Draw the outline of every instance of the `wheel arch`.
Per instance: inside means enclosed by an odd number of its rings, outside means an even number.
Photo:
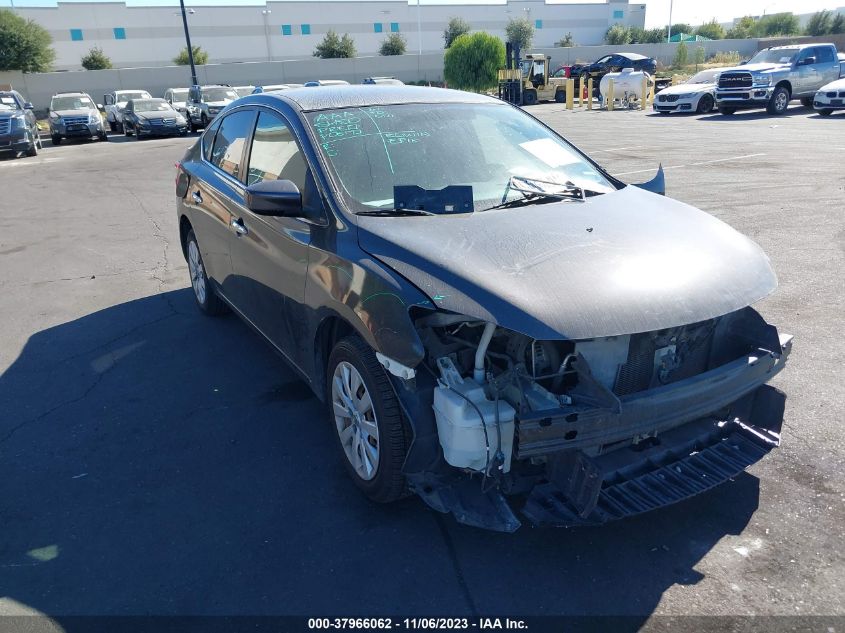
[[[784,87],[786,88],[789,93],[791,99],[793,92],[793,91],[791,83],[789,80],[784,79],[784,80],[779,81],[775,86],[775,88]]]
[[[180,243],[183,255],[187,260],[187,238],[188,234],[193,228],[190,221],[186,215],[182,214],[179,220],[179,229]]]

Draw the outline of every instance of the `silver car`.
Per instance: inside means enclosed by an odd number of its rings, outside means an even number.
[[[103,121],[97,106],[88,94],[79,92],[61,93],[52,96],[49,112],[49,122],[51,138],[53,145],[59,145],[64,139],[75,138],[96,138],[102,141],[108,140]]]

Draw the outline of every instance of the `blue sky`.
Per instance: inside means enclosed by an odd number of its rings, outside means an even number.
[[[803,0],[799,3],[795,0],[673,0],[672,21],[698,24],[714,18],[721,22],[726,22],[736,17],[786,11],[805,13],[845,6],[845,0],[834,2],[827,0]],[[646,27],[664,26],[668,21],[670,0],[641,0],[646,6]],[[222,5],[264,5],[263,0],[185,0],[186,5],[197,6]],[[15,6],[55,6],[55,0],[0,0],[0,6],[9,6],[13,1]],[[504,2],[481,0],[420,0],[422,4],[504,4]],[[127,0],[129,6],[165,6],[178,5],[178,0]],[[551,3],[569,4],[574,2],[566,0],[551,0]],[[86,2],[109,1],[107,0],[77,0]],[[592,2],[595,0],[580,0],[576,3]],[[415,4],[415,0],[410,0],[409,4]]]

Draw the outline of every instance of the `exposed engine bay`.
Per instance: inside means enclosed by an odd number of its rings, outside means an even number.
[[[564,523],[597,522],[603,493],[632,475],[643,477],[662,462],[694,459],[700,462],[704,444],[715,446],[736,430],[732,424],[751,425],[748,419],[757,400],[766,399],[753,419],[758,422],[762,408],[768,417],[777,417],[777,398],[755,393],[783,366],[792,337],[782,337],[750,307],[727,315],[660,331],[582,340],[541,341],[485,322],[440,312],[419,318],[416,324],[427,353],[424,364],[435,379],[432,404],[443,461],[463,476],[461,486],[478,485],[485,492],[527,496],[523,512],[536,522]],[[622,516],[667,503],[640,488],[633,507],[621,507],[616,514]],[[766,451],[779,441],[780,420],[773,420],[762,429],[752,429]],[[697,490],[694,484],[675,482],[681,492],[660,493],[682,498]],[[728,477],[748,466],[741,460],[721,469],[718,477]],[[544,487],[553,500],[534,498]],[[450,504],[429,498],[431,506]],[[718,482],[714,472],[707,484]],[[455,515],[467,514],[466,506]]]

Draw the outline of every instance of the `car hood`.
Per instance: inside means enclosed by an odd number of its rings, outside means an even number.
[[[539,339],[581,339],[650,331],[696,322],[732,312],[760,300],[774,290],[778,282],[766,256],[755,243],[709,214],[677,201],[630,186],[581,202],[560,202],[450,216],[375,217],[357,216],[360,247],[424,291],[436,307],[488,321]]]
[[[672,85],[660,91],[660,94],[664,95],[679,94],[687,94],[712,91],[715,87],[715,84],[710,83],[706,84],[685,84]]]
[[[177,111],[173,110],[164,110],[166,111],[144,112],[136,112],[135,115],[139,118],[147,120],[150,119],[175,118],[178,116],[181,116]]]
[[[87,109],[86,107],[82,109],[64,110],[54,111],[57,115],[61,117],[76,116],[88,116],[92,112],[96,110]]]
[[[817,92],[824,92],[830,90],[845,90],[845,78],[834,81],[821,87]]]
[[[230,104],[233,101],[227,100],[223,100],[225,101],[206,102],[205,101],[206,105],[212,108],[222,108]]]
[[[745,71],[746,72],[765,72],[781,70],[790,70],[791,64],[758,63],[755,64],[748,64],[732,68],[728,68],[722,71],[722,74],[729,72]]]

